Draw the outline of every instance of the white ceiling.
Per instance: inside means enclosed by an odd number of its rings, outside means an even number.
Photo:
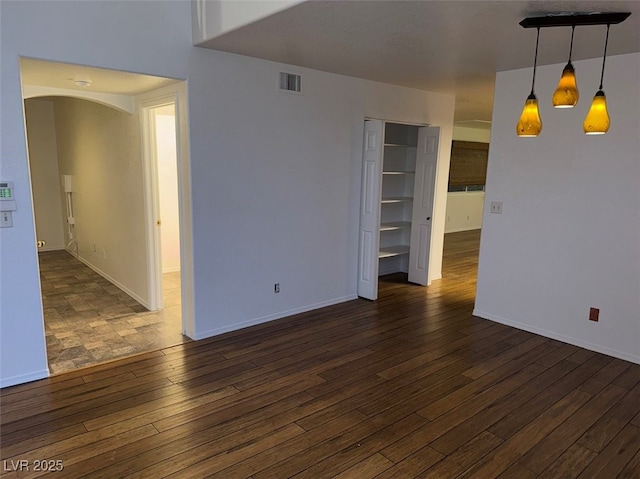
[[[561,12],[601,12],[624,11],[633,13],[625,22],[611,27],[608,56],[640,51],[640,1],[494,1],[474,0],[460,1],[348,0],[310,0],[208,41],[199,46],[362,78],[456,95],[455,121],[457,125],[480,126],[491,120],[494,78],[495,72],[533,66],[536,29],[524,29],[518,24],[523,18]],[[541,29],[538,64],[566,63],[571,29],[567,27]],[[573,53],[573,60],[602,57],[606,26],[585,26],[576,28]],[[528,93],[529,85],[523,85],[523,100]]]
[[[135,95],[174,83],[178,80],[159,77],[78,65],[25,58],[21,58],[20,63],[22,84],[26,85],[56,88],[68,90],[74,90],[122,95]],[[86,80],[92,83],[87,87],[80,87],[74,84],[75,80]]]

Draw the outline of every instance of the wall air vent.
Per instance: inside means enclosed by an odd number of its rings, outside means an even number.
[[[279,88],[286,91],[293,92],[301,92],[301,77],[300,75],[283,72],[280,72],[279,79]]]

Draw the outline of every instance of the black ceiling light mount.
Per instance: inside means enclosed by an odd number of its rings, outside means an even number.
[[[576,26],[599,25],[612,25],[621,23],[631,15],[631,12],[611,12],[607,13],[601,12],[571,12],[567,13],[551,13],[544,16],[524,18],[519,24],[524,28],[567,27]]]
[[[580,26],[587,26],[606,25],[607,29],[600,85],[583,126],[586,134],[605,134],[609,127],[609,118],[606,109],[606,101],[602,87],[604,72],[604,66],[610,26],[621,23],[630,16],[631,12],[564,12],[560,13],[551,13],[541,16],[524,18],[519,24],[524,28],[537,28],[536,53],[534,61],[534,82],[535,80],[535,65],[537,61],[537,50],[540,28],[555,27],[572,27],[568,62],[563,71],[562,76],[552,98],[553,105],[557,108],[571,108],[578,102],[578,93],[574,69],[571,60],[575,27]],[[529,96],[517,127],[517,135],[522,136],[537,136],[541,130],[541,122],[537,107],[537,100],[534,95],[533,90]],[[529,131],[522,126],[526,124],[530,126]]]

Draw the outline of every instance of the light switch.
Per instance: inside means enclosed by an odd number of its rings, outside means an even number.
[[[1,228],[8,227],[13,227],[12,214],[12,212],[8,211],[3,211],[1,212],[0,213],[0,226]]]

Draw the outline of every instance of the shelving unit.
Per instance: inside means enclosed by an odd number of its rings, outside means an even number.
[[[384,135],[382,177],[381,213],[379,232],[378,274],[382,275],[398,272],[408,272],[411,235],[411,224],[415,175],[418,127],[414,126],[390,123],[385,123]]]
[[[433,195],[438,148],[439,128],[386,122],[381,120],[365,120],[363,154],[358,273],[358,296],[373,300],[377,298],[378,276],[398,272],[408,273],[408,280],[414,284],[428,285],[431,227],[431,216],[433,212]]]

